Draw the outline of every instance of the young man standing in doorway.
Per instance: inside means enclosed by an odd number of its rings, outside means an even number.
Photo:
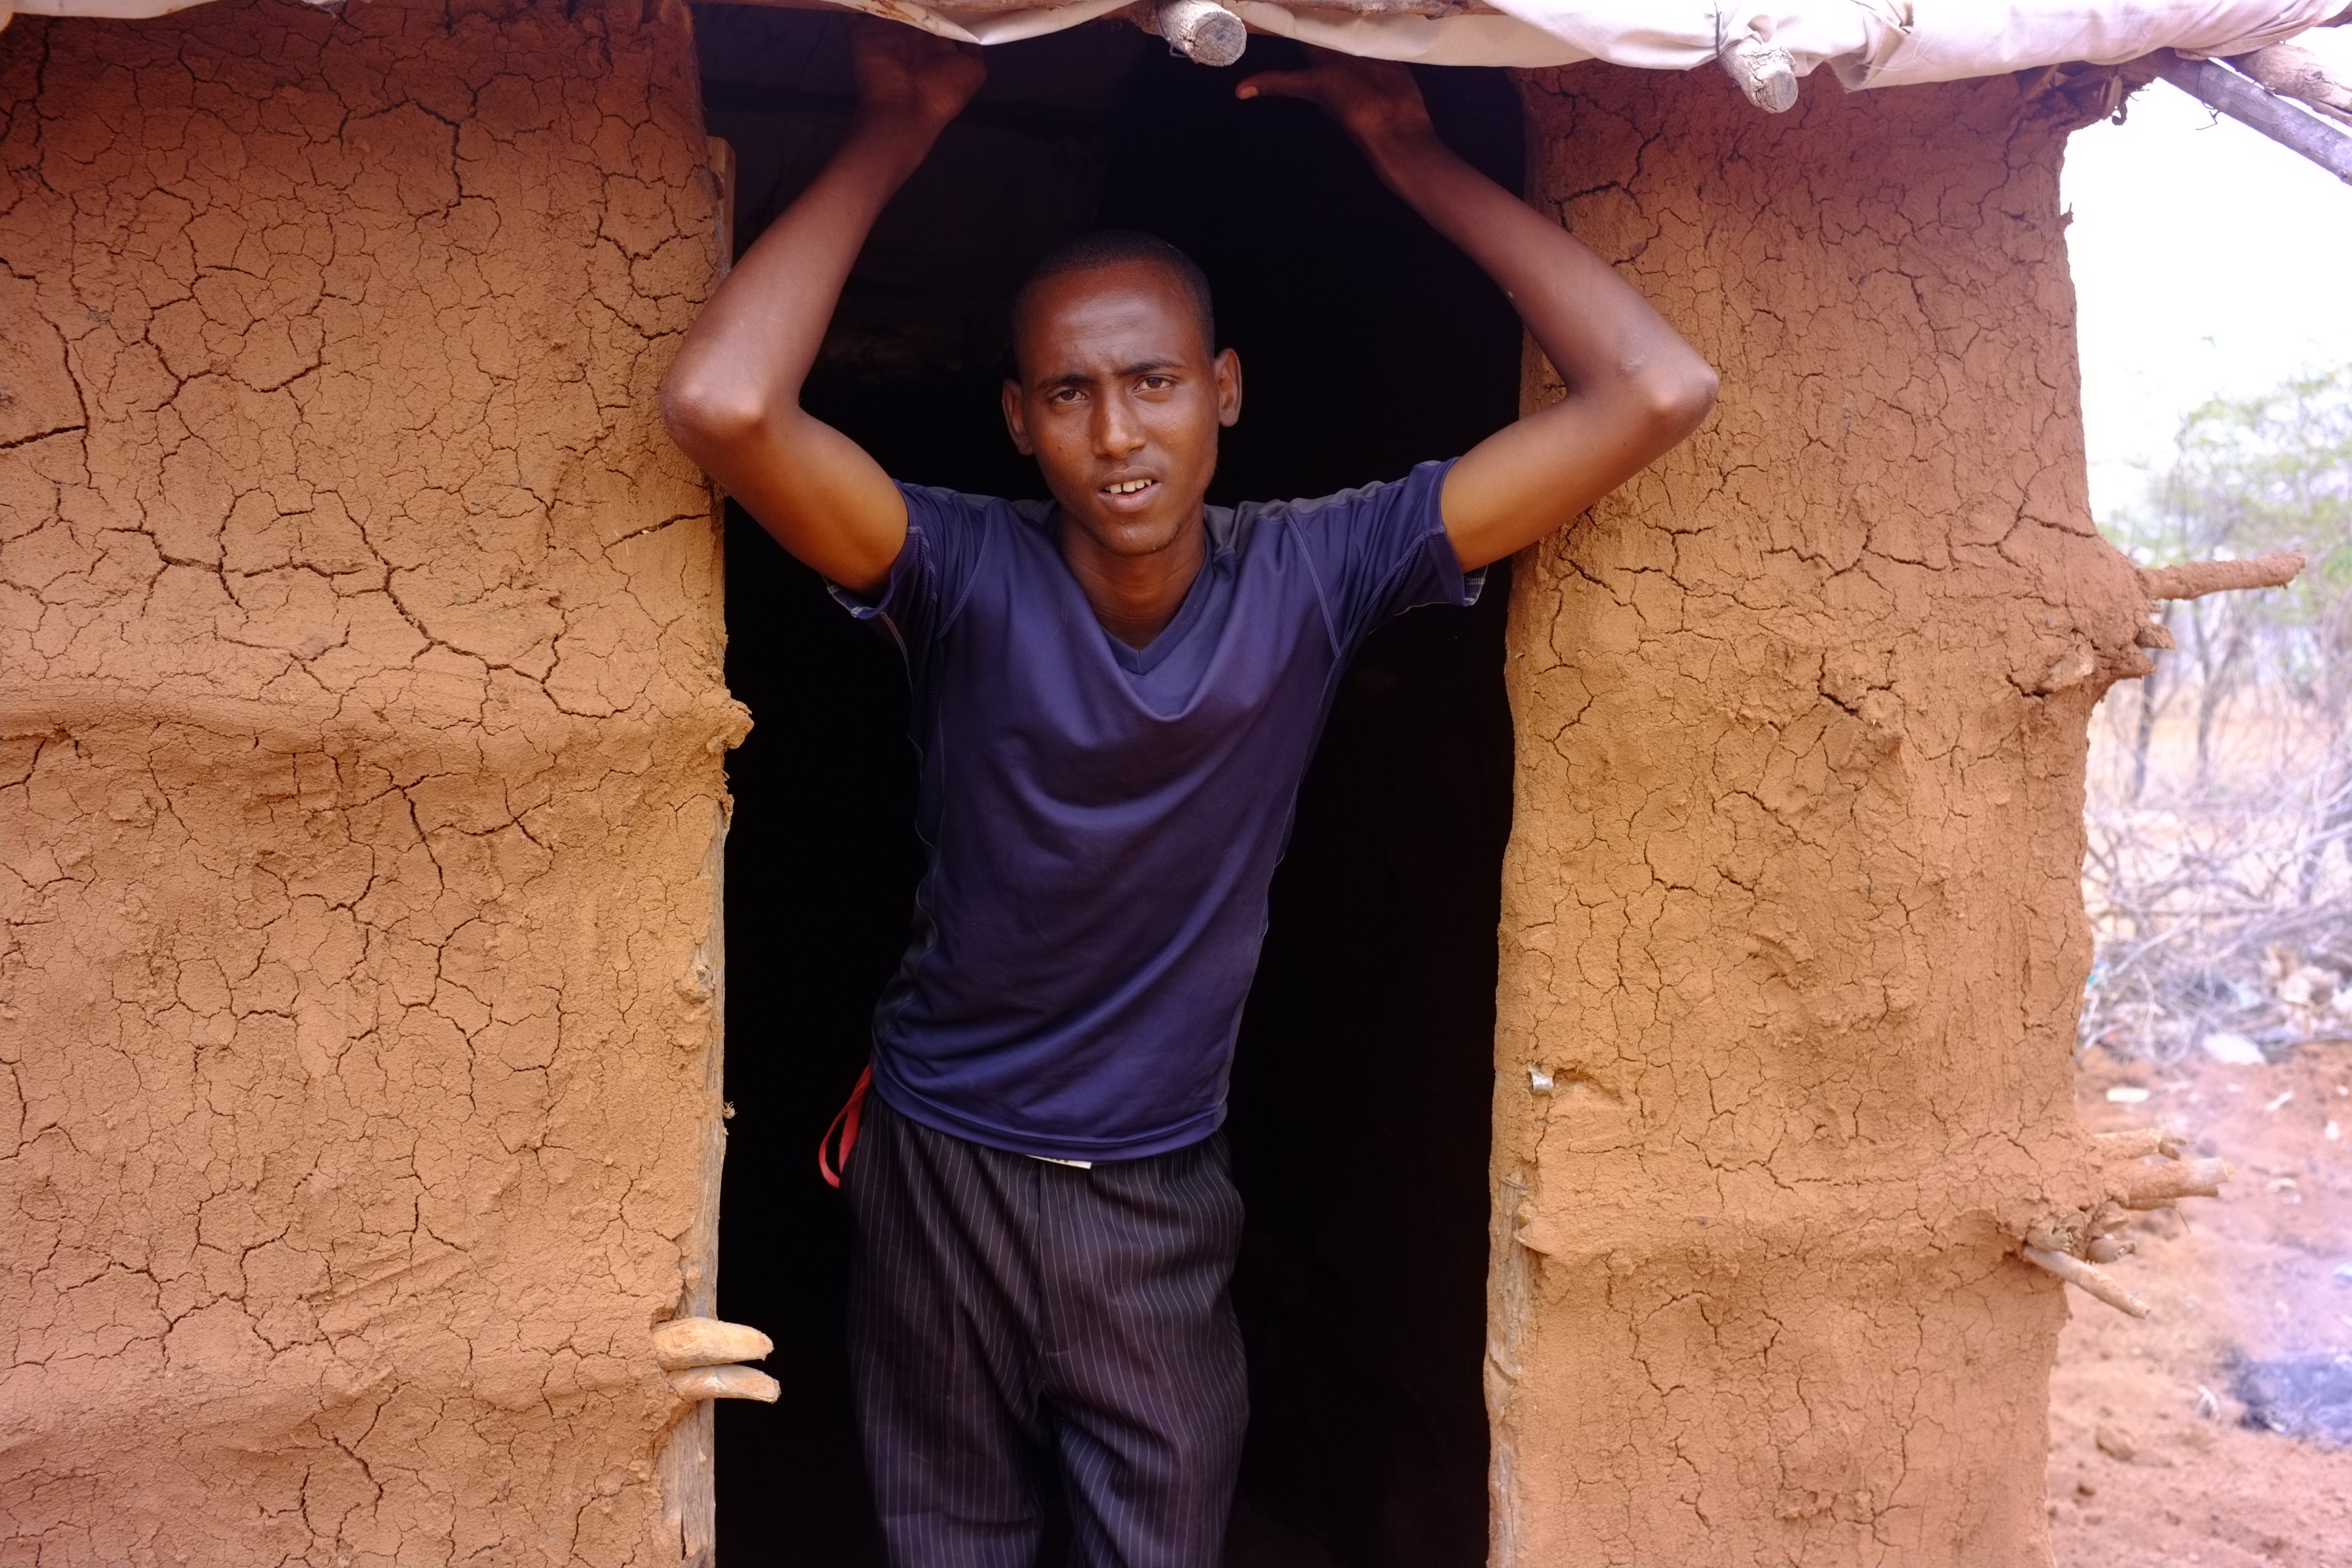
[[[878,212],[982,82],[980,53],[891,23],[855,27],[859,107],[833,162],[734,267],[682,347],[663,394],[675,438],[785,546],[902,645],[914,679],[919,824],[929,852],[909,952],[877,1010],[871,1097],[844,1178],[856,1228],[850,1333],[864,1442],[888,1554],[900,1568],[1028,1568],[1055,1469],[1070,1502],[1076,1562],[1137,1568],[1209,1568],[1219,1561],[1246,1419],[1244,1354],[1226,1294],[1242,1226],[1219,1127],[1234,1042],[1265,925],[1269,885],[1338,677],[1372,628],[1414,605],[1473,602],[1483,567],[1554,531],[1694,430],[1713,405],[1715,373],[1610,267],[1446,149],[1404,68],[1340,58],[1247,79],[1239,93],[1315,101],[1351,134],[1387,185],[1496,279],[1569,388],[1565,399],[1402,479],[1307,502],[1206,508],[1220,431],[1241,414],[1242,367],[1216,341],[1207,283],[1181,252],[1140,234],[1088,236],[1046,258],[1018,297],[1003,416],[1017,448],[1036,458],[1053,502],[1013,504],[896,483],[855,443],[802,411],[799,396],[852,265]]]

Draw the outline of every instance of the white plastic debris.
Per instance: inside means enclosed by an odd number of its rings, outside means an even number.
[[[2246,1036],[2230,1031],[2217,1031],[2204,1035],[2201,1044],[2203,1050],[2215,1060],[2229,1065],[2262,1065],[2265,1059],[2259,1047]]]
[[[2338,986],[2337,977],[2331,972],[2311,965],[2303,965],[2279,981],[2277,991],[2279,999],[2289,1005],[2300,1007],[2314,1006],[2320,998],[2333,996]]]
[[[2137,1104],[2145,1102],[2150,1098],[2151,1092],[2148,1089],[2134,1086],[2115,1086],[2106,1090],[2105,1097],[2108,1102],[2121,1104]]]

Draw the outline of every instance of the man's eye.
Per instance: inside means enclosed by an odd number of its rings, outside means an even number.
[[[1065,387],[1056,389],[1049,395],[1049,403],[1067,405],[1078,401],[1081,395],[1078,389]]]
[[[1141,378],[1140,384],[1146,390],[1164,390],[1173,385],[1172,378],[1162,375],[1148,375]]]

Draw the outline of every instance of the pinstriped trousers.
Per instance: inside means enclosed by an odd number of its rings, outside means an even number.
[[[1216,1568],[1236,1482],[1248,1402],[1244,1349],[1227,1292],[1244,1218],[1223,1135],[1157,1156],[1072,1169],[971,1142],[911,1121],[872,1097],[843,1183],[856,1225],[848,1333],[863,1442],[888,1557],[895,1568],[1034,1568],[1041,1546],[1044,1500],[1057,1473],[1071,1512],[1073,1568]]]

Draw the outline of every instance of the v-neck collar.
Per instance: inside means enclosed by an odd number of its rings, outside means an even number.
[[[1130,675],[1147,675],[1167,658],[1202,615],[1210,596],[1209,582],[1230,539],[1231,509],[1203,506],[1203,555],[1175,616],[1142,648],[1134,647],[1115,636],[1103,624],[1058,547],[1058,508],[1049,505],[1039,525],[1085,615],[1091,621],[1116,661]]]

